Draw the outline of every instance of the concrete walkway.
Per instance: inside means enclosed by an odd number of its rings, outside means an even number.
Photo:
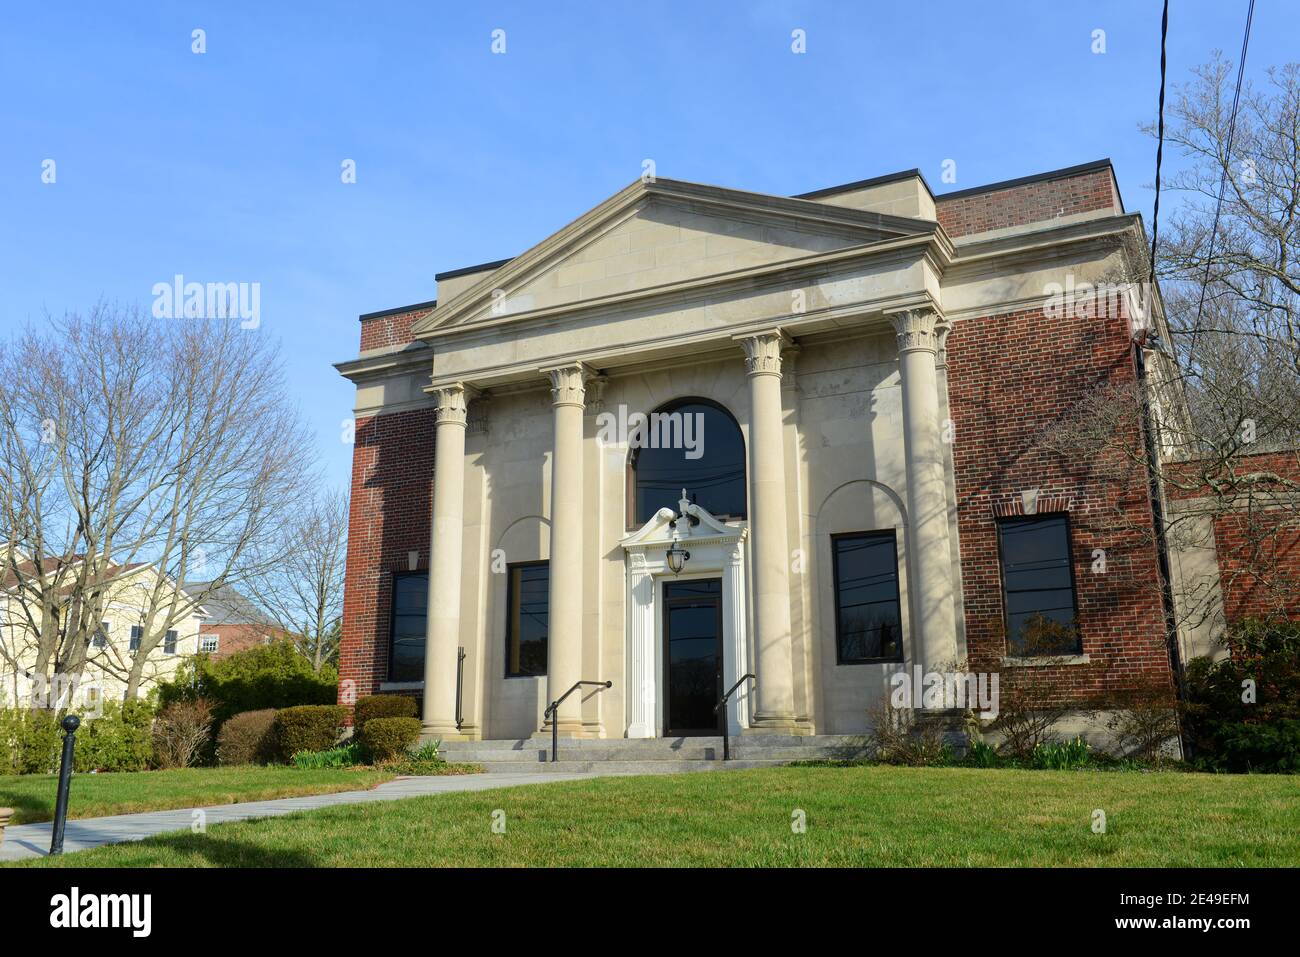
[[[487,790],[520,785],[586,779],[598,776],[590,773],[522,774],[501,773],[397,778],[369,790],[340,792],[327,794],[202,807],[208,825],[232,821],[276,816],[302,811],[348,804],[396,800],[433,794]],[[136,840],[171,831],[190,830],[195,819],[193,808],[180,809],[71,820],[66,823],[64,849],[66,853],[109,844]],[[50,847],[52,823],[44,822],[7,827],[0,850],[0,861],[13,861],[46,856]]]

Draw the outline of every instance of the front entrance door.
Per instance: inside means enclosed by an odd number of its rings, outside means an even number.
[[[695,580],[666,582],[664,586],[665,706],[665,735],[708,735],[720,733],[723,714],[713,710],[722,692],[723,668],[720,579]]]

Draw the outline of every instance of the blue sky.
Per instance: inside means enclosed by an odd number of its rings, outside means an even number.
[[[518,254],[639,176],[643,159],[654,159],[658,175],[776,194],[792,194],[917,166],[939,193],[1111,156],[1127,207],[1150,215],[1154,144],[1137,129],[1155,110],[1160,10],[1158,2],[1038,3],[614,3],[343,3],[320,0],[307,4],[173,2],[29,4],[0,6],[0,333],[105,299],[150,305],[152,285],[178,274],[199,282],[259,282],[262,328],[283,342],[293,389],[315,431],[330,482],[346,485],[352,455],[338,428],[351,409],[352,387],[330,367],[358,350],[358,314],[434,298],[436,272]],[[1168,75],[1179,83],[1217,47],[1236,57],[1247,3],[1175,1],[1171,15]],[[1297,58],[1300,4],[1259,0],[1246,73]],[[806,30],[807,53],[791,53],[793,29]],[[206,30],[206,53],[192,53],[191,31]],[[42,162],[56,160],[57,182],[41,183]],[[356,162],[357,183],[341,183],[341,163]],[[945,159],[956,161],[957,183],[940,182]],[[1095,28],[1106,31],[1106,53],[1090,52]],[[506,54],[490,51],[495,29],[505,30]]]

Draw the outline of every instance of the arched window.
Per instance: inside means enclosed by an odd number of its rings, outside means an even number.
[[[628,437],[633,446],[631,462],[631,522],[634,527],[645,523],[663,506],[676,511],[683,488],[691,501],[719,518],[742,519],[746,517],[746,469],[744,439],[736,420],[723,407],[703,399],[680,399],[649,414],[642,428],[633,423]]]

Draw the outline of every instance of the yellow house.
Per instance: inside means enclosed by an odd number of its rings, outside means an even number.
[[[162,638],[148,652],[140,674],[136,696],[143,697],[156,684],[172,677],[184,659],[199,652],[199,633],[204,611],[184,590],[178,590],[173,580],[148,563],[113,566],[99,625],[85,649],[84,664],[57,685],[34,671],[39,658],[38,634],[32,627],[41,623],[39,608],[25,608],[17,594],[23,580],[34,581],[38,571],[30,561],[7,568],[0,596],[0,696],[5,704],[27,703],[34,697],[44,700],[71,693],[73,707],[88,707],[99,694],[105,700],[123,700],[127,695],[130,673],[142,646],[148,643],[149,608],[156,608],[154,629],[163,631]],[[38,574],[48,580],[67,564],[48,561]],[[161,627],[175,597],[177,612],[170,627]],[[66,661],[73,657],[66,648],[60,655]]]

